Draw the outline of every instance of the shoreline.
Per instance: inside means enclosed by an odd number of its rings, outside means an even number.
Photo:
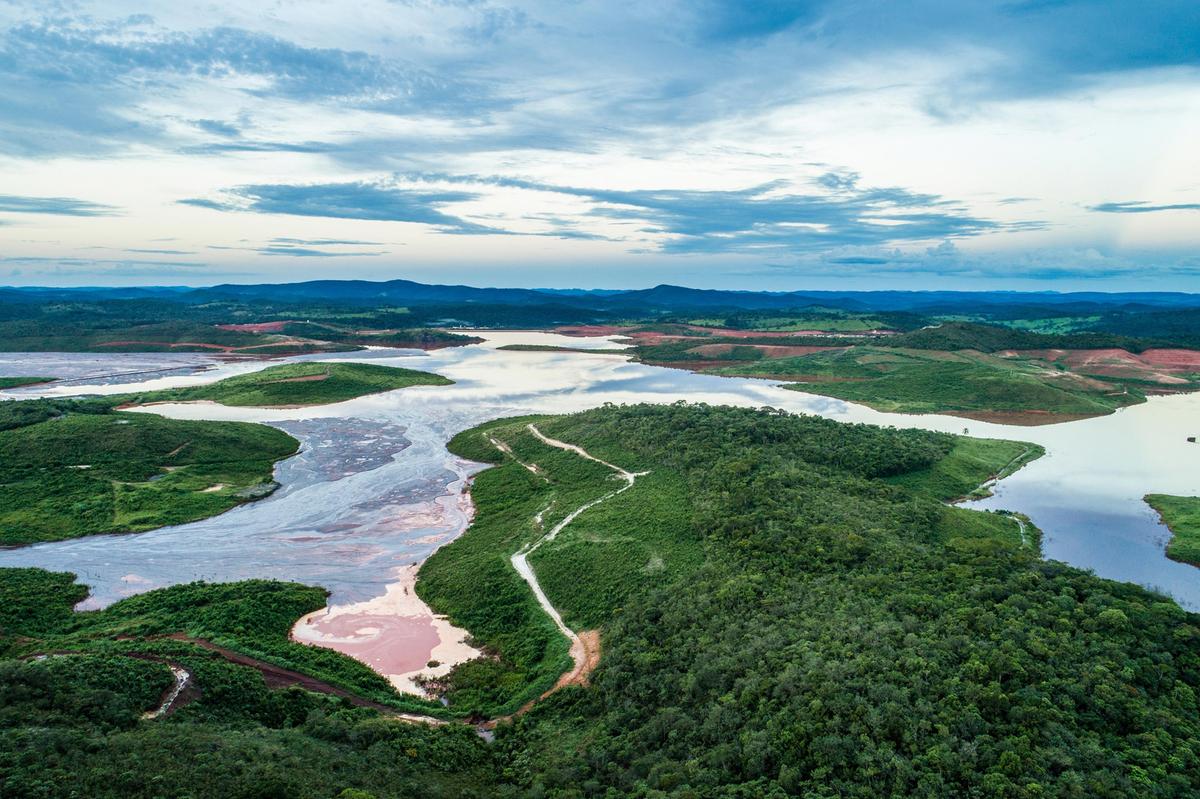
[[[434,500],[444,513],[460,513],[461,525],[421,561],[395,568],[393,582],[387,584],[383,595],[367,600],[344,605],[330,605],[301,617],[293,625],[289,638],[298,643],[332,649],[365,664],[387,679],[398,692],[426,699],[433,699],[421,684],[424,680],[436,680],[445,676],[457,665],[485,656],[485,652],[469,644],[470,632],[452,624],[446,616],[435,613],[417,594],[415,588],[421,566],[430,555],[466,532],[475,516],[475,507],[469,492],[470,476],[448,485],[449,492]]]

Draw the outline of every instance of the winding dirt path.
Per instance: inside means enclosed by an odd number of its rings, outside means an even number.
[[[256,669],[270,688],[299,687],[312,692],[325,694],[347,699],[353,705],[370,708],[390,717],[408,722],[436,725],[445,725],[446,721],[429,716],[401,712],[389,706],[367,699],[306,674],[279,666],[221,646],[207,640],[195,638],[181,634],[174,634],[165,637],[175,640],[188,643],[214,653],[231,663]]]
[[[543,695],[540,699],[567,685],[585,685],[591,672],[598,663],[600,654],[599,630],[577,633],[566,625],[559,612],[547,598],[527,558],[542,545],[555,539],[561,531],[585,511],[622,493],[634,485],[638,477],[643,476],[646,472],[634,473],[595,457],[579,446],[560,441],[546,436],[532,423],[526,427],[538,440],[549,446],[568,451],[613,470],[624,483],[621,487],[588,502],[571,512],[537,540],[524,546],[510,558],[513,567],[531,588],[539,604],[560,631],[570,642],[570,653],[574,664],[572,670],[564,674],[550,691]],[[511,449],[499,446],[501,442],[492,441],[505,454],[511,454]],[[542,516],[549,508],[538,514],[536,521],[540,526]]]
[[[160,718],[168,714],[172,709],[174,704],[191,680],[191,673],[182,667],[168,662],[168,666],[174,677],[175,683],[164,695],[157,709],[145,712],[141,718],[148,720]]]

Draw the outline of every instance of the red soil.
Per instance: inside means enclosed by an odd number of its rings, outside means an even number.
[[[751,347],[762,352],[766,357],[775,358],[801,356],[834,349],[842,349],[836,347],[814,346],[765,345],[739,345]],[[729,353],[733,350],[735,345],[724,343],[722,344],[707,344],[691,348],[688,352],[707,357],[713,357]]]
[[[1141,359],[1156,366],[1163,367],[1178,367],[1189,370],[1200,371],[1200,351],[1181,349],[1150,349],[1141,353]]]
[[[216,350],[224,352],[230,352],[236,349],[232,346],[198,342],[164,342],[129,340],[102,342],[95,346],[106,346],[111,347],[137,345],[147,345],[163,347],[197,347]]]
[[[1121,349],[1110,348],[1085,350],[1024,350],[1010,351],[1001,354],[1011,357],[1035,358],[1068,366],[1073,372],[1093,375],[1153,381],[1168,386],[1186,383],[1184,376],[1200,371],[1200,351],[1177,349],[1155,349],[1147,350],[1139,355]]]
[[[277,321],[261,323],[235,324],[228,324],[216,325],[220,329],[241,332],[259,333],[276,332],[280,332],[285,325],[289,324],[291,320],[286,320],[282,321]]]

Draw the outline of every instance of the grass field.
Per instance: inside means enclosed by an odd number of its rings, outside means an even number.
[[[271,480],[275,462],[296,452],[297,441],[277,429],[251,423],[174,421],[147,414],[67,412],[47,418],[31,415],[32,422],[0,431],[0,545],[15,545],[65,539],[94,534],[139,531],[206,518],[273,491],[275,485]]]
[[[230,406],[304,406],[336,403],[367,395],[420,385],[439,386],[449,385],[453,382],[439,375],[421,371],[363,363],[334,363],[313,362],[276,365],[259,371],[227,378],[211,384],[179,389],[172,389],[122,397],[132,405],[159,402],[211,401]]]
[[[1172,559],[1200,567],[1200,497],[1190,496],[1177,496],[1158,494],[1150,494],[1145,496],[1145,501],[1160,514],[1163,522],[1172,532],[1172,537],[1167,547],[1166,554]]]
[[[884,479],[891,484],[903,487],[916,493],[942,500],[984,496],[989,490],[983,485],[994,479],[1000,479],[1016,471],[1026,464],[1044,455],[1044,448],[1037,445],[1005,440],[957,437],[948,454],[927,467]]]
[[[51,382],[56,378],[42,377],[0,377],[0,390],[25,386],[36,385]]]

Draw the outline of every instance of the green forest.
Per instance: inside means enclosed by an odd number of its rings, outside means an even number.
[[[611,469],[537,440],[528,425],[641,476],[633,487],[581,515],[532,560],[548,596],[573,628],[601,630],[603,656],[587,687],[566,687],[498,728],[488,744],[467,725],[413,726],[340,695],[265,685],[262,673],[195,644],[201,639],[303,671],[372,698],[371,678],[331,651],[328,662],[305,662],[280,633],[323,599],[320,590],[269,582],[181,586],[132,598],[99,612],[71,613],[84,592],[70,577],[33,570],[0,571],[0,708],[0,792],[7,796],[211,796],[386,797],[428,796],[617,797],[1192,797],[1200,790],[1200,617],[1149,591],[1043,559],[1010,517],[944,505],[1039,452],[1017,442],[971,442],[946,434],[851,425],[775,411],[679,404],[671,406],[611,406],[567,416],[499,420],[461,434],[450,444],[456,455],[493,463],[473,484],[477,515],[469,531],[425,562],[417,586],[422,598],[472,632],[489,657],[458,667],[446,684],[447,715],[481,719],[509,713],[552,683],[567,664],[566,645],[507,561],[544,526],[615,487]],[[144,720],[170,684],[172,663],[186,665],[196,680],[194,698],[164,718]]]

